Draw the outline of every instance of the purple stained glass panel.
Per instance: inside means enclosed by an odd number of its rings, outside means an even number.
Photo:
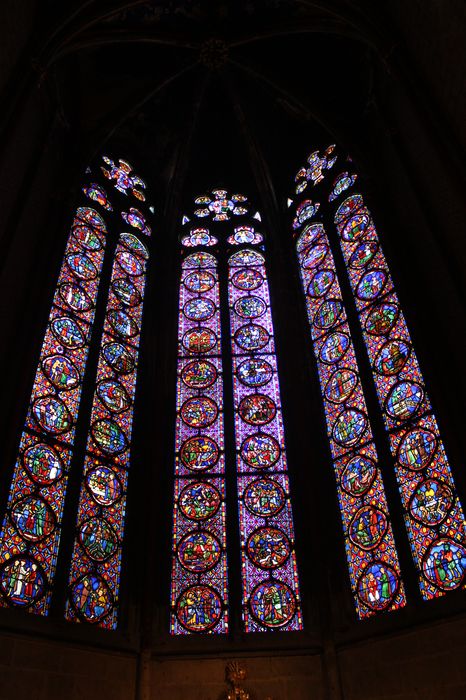
[[[285,631],[302,629],[302,619],[291,504],[290,499],[283,425],[273,328],[264,256],[254,249],[241,249],[229,258],[229,296],[235,418],[235,431],[237,458],[237,484],[239,504],[243,597],[243,620],[247,632],[278,629]]]

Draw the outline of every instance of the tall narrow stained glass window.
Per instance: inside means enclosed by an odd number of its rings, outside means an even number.
[[[351,195],[341,204],[342,193],[353,187],[359,175],[351,172],[351,158],[345,161],[344,168],[328,186],[326,170],[330,170],[338,160],[334,145],[321,156],[317,150],[309,157],[313,162],[318,159],[322,177],[318,182],[313,177],[314,167],[302,168],[297,175],[296,194],[309,197],[308,189],[313,185],[313,196],[320,198],[309,218],[315,217],[315,223],[307,223],[296,244],[311,325],[314,329],[324,310],[334,317],[329,327],[332,340],[327,348],[313,330],[314,350],[317,358],[327,416],[330,396],[334,389],[333,373],[343,361],[347,382],[338,374],[341,386],[337,391],[347,393],[351,403],[360,390],[359,379],[351,381],[347,370],[358,373],[349,331],[343,331],[347,338],[344,343],[339,326],[345,314],[330,248],[340,247],[359,317],[362,336],[370,360],[373,377],[390,443],[413,558],[418,571],[422,596],[427,600],[464,585],[466,569],[466,542],[464,516],[455,488],[450,468],[405,321],[371,215],[360,194]],[[357,471],[339,473],[338,487],[347,543],[354,539],[345,504],[348,494],[361,498],[370,493],[365,479],[369,479],[371,491],[377,483],[375,473],[359,467]],[[371,581],[372,598],[380,602],[391,581],[386,569],[384,578],[374,570]],[[294,211],[293,230],[305,223],[298,218],[304,203],[299,196],[296,201],[288,200]],[[329,440],[334,454],[335,435],[333,427]],[[321,219],[334,222],[325,232]],[[353,422],[345,419],[344,427],[346,432]],[[381,545],[375,542],[373,550]],[[370,535],[372,526],[368,520]]]
[[[301,611],[275,349],[264,255],[251,247],[263,244],[263,236],[256,228],[260,215],[253,213],[247,197],[219,189],[196,198],[192,217],[184,216],[181,243],[187,251],[183,260],[180,298],[174,525],[172,591],[172,632],[179,635],[188,632],[227,632],[227,583],[225,527],[225,479],[234,479],[234,462],[225,464],[224,439],[223,392],[231,389],[222,384],[221,315],[230,320],[233,373],[233,402],[236,442],[227,453],[237,454],[237,486],[241,551],[236,558],[229,550],[230,563],[241,558],[243,597],[243,622],[246,631],[297,630],[302,628]],[[228,278],[223,279],[217,271],[228,265]],[[219,293],[219,285],[228,294],[229,306]]]
[[[239,504],[243,597],[243,617],[246,631],[263,631],[267,629],[302,630],[302,622],[289,485],[273,326],[265,261],[261,252],[247,247],[235,252],[229,259],[229,296],[234,389],[235,425],[237,460],[237,489]]]
[[[335,223],[360,319],[363,337],[371,364],[373,376],[386,428],[388,432],[413,557],[418,569],[421,592],[425,599],[430,599],[463,585],[466,571],[466,536],[464,515],[456,490],[450,468],[409,333],[371,215],[360,194],[356,194],[346,199],[339,207],[335,215]]]
[[[228,599],[225,508],[225,476],[223,420],[223,378],[222,365],[219,285],[216,256],[202,251],[189,253],[182,263],[179,309],[177,404],[175,478],[175,496],[171,604],[172,608],[171,631],[175,634],[207,632],[224,633],[228,631]]]
[[[9,495],[8,504],[0,538],[0,605],[18,606],[40,614],[49,612],[60,538],[62,519],[70,466],[73,455],[76,423],[80,404],[82,383],[87,361],[106,241],[107,227],[101,215],[91,208],[79,207],[75,215],[66,247],[33,386],[31,398]]]
[[[147,265],[149,258],[149,251],[143,239],[151,233],[142,211],[130,209],[130,213],[121,210],[121,219],[136,232],[122,232],[118,238],[114,257],[106,308],[83,472],[78,509],[77,526],[69,579],[69,594],[66,610],[66,619],[95,623],[104,628],[115,628],[117,623],[122,551],[128,481],[131,465],[130,455],[133,414]],[[115,189],[125,195],[129,193],[139,199],[144,196],[134,186],[145,187],[143,181],[133,173],[130,164],[120,159],[118,167],[109,158],[103,157],[110,170],[103,169],[104,174],[114,180]]]
[[[406,604],[384,488],[351,336],[333,257],[323,224],[307,222],[298,238],[296,246],[303,289],[305,295],[313,344],[322,392],[330,447],[334,464],[338,495],[345,534],[347,556],[353,593],[358,614],[362,618],[372,615],[377,611],[396,609]]]

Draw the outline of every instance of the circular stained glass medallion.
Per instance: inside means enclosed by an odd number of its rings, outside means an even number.
[[[259,270],[249,268],[245,268],[239,270],[232,275],[232,282],[236,288],[246,291],[252,291],[260,287],[263,283],[264,279]]]
[[[283,531],[274,527],[261,527],[251,533],[246,544],[246,549],[248,556],[255,566],[268,570],[276,569],[284,564],[288,558],[291,552],[291,545],[289,539]]]
[[[216,308],[214,303],[209,299],[195,298],[197,299],[192,299],[185,303],[183,310],[184,315],[191,320],[205,320],[210,318],[214,315]]]
[[[419,522],[430,527],[440,524],[446,517],[453,503],[454,498],[452,490],[447,484],[440,480],[431,478],[423,481],[418,484],[414,493],[410,501],[409,509],[413,517]]]
[[[439,538],[430,545],[424,557],[422,565],[423,572],[426,578],[434,585],[443,590],[448,590],[458,588],[463,581],[466,570],[466,549],[460,544],[449,538]]]
[[[273,479],[265,478],[259,478],[248,484],[244,492],[244,502],[249,511],[255,516],[267,518],[278,514],[284,506],[286,498],[283,487]]]
[[[324,242],[319,244],[315,245],[310,249],[302,260],[301,265],[303,269],[311,269],[318,266],[322,262],[326,256],[328,251],[328,247]]]
[[[63,465],[61,460],[57,453],[50,447],[42,443],[38,443],[30,447],[24,452],[23,459],[23,463],[26,469],[33,481],[41,485],[49,485],[60,478],[63,472]]]
[[[0,570],[0,589],[7,600],[17,606],[24,607],[29,607],[42,597],[45,591],[46,583],[46,577],[38,561],[34,558],[23,555],[17,555],[9,559],[5,562]]]
[[[183,443],[180,450],[180,457],[181,461],[185,467],[193,471],[203,471],[212,467],[216,464],[219,458],[219,448],[217,444],[212,438],[205,436],[196,436],[190,438]]]
[[[378,297],[382,293],[387,281],[387,275],[383,270],[371,269],[361,277],[356,290],[356,294],[360,300],[372,300]]]
[[[86,254],[72,253],[66,257],[67,265],[76,276],[84,280],[90,280],[95,278],[98,273],[97,269],[91,259]]]
[[[358,581],[357,588],[358,597],[364,605],[373,610],[382,610],[388,608],[396,596],[399,586],[399,578],[394,569],[383,561],[375,561],[368,565],[364,570]]]
[[[185,424],[193,428],[201,428],[209,426],[216,420],[218,413],[218,408],[216,403],[211,398],[203,396],[188,398],[181,407],[181,417]]]
[[[113,597],[109,587],[105,580],[100,575],[86,574],[71,585],[71,602],[79,617],[91,623],[97,623],[109,613],[113,607]]]
[[[346,352],[350,344],[350,339],[345,333],[339,332],[335,332],[328,335],[321,347],[319,355],[321,361],[327,364],[334,364],[342,358]]]
[[[122,491],[122,486],[117,476],[113,470],[103,465],[98,465],[89,471],[86,476],[86,484],[94,500],[100,505],[106,507],[110,506],[120,498]]]
[[[325,389],[325,395],[328,400],[334,403],[341,403],[347,400],[354,390],[358,383],[358,377],[355,372],[347,368],[341,368],[343,369],[338,369],[332,374],[327,383]]]
[[[409,357],[411,350],[410,344],[400,339],[395,339],[389,341],[383,345],[376,357],[374,363],[374,367],[379,374],[388,375],[388,376],[398,374],[404,367]]]
[[[100,250],[102,246],[101,242],[98,236],[91,228],[87,226],[80,225],[73,228],[73,234],[76,240],[81,244],[84,249],[94,252]]]
[[[40,427],[48,433],[55,435],[63,434],[71,429],[72,423],[72,417],[65,404],[62,400],[51,395],[48,395],[35,400],[32,407],[32,411],[35,418]]]
[[[186,569],[195,573],[202,573],[211,569],[217,565],[220,559],[221,553],[221,546],[219,540],[211,533],[206,530],[198,530],[187,533],[179,542],[177,549],[177,554],[180,564]]]
[[[340,413],[335,422],[333,428],[333,439],[339,444],[345,447],[351,446],[355,444],[359,441],[366,429],[367,425],[367,418],[364,413],[354,408],[351,408]]]
[[[254,469],[265,469],[275,464],[278,460],[280,456],[280,446],[275,438],[265,433],[256,433],[246,438],[242,443],[240,452],[242,458],[248,465]]]
[[[311,280],[308,286],[308,293],[310,297],[317,298],[324,296],[328,291],[334,282],[335,276],[334,271],[326,269],[316,273]]]
[[[149,252],[145,246],[137,237],[132,234],[128,233],[122,233],[120,236],[120,240],[127,249],[133,253],[146,260],[149,258]]]
[[[133,283],[126,279],[119,278],[112,281],[112,289],[119,301],[130,308],[138,306],[142,301],[142,297],[139,291]]]
[[[97,395],[107,409],[114,413],[120,413],[128,409],[131,404],[131,400],[124,387],[116,380],[107,379],[101,381],[97,386]]]
[[[181,374],[182,379],[185,385],[191,388],[198,389],[204,389],[212,385],[217,380],[217,369],[212,363],[205,360],[193,360],[183,367]]]
[[[366,267],[373,259],[377,253],[378,249],[377,243],[373,241],[368,241],[360,244],[355,250],[351,256],[349,262],[349,266],[358,269]]]
[[[68,348],[73,349],[80,347],[84,344],[85,338],[78,325],[73,319],[66,317],[60,317],[54,320],[51,325],[52,332],[58,341],[60,343]]]
[[[48,502],[43,498],[29,495],[17,501],[11,506],[10,517],[21,537],[28,542],[39,542],[49,536],[51,532],[55,529],[56,521],[54,513]]]
[[[113,342],[105,345],[102,350],[103,355],[108,364],[112,367],[113,370],[121,374],[129,374],[134,370],[135,364],[134,358],[128,350],[121,344],[117,342]]]
[[[180,595],[176,604],[176,615],[180,625],[190,632],[207,632],[214,628],[220,620],[222,615],[222,601],[218,592],[212,587],[205,585],[196,585],[186,588]]]
[[[430,462],[436,450],[437,444],[436,436],[429,430],[417,428],[408,432],[403,438],[398,448],[398,460],[402,466],[411,470],[418,471],[424,469]]]
[[[299,253],[306,249],[316,241],[324,232],[324,228],[322,224],[318,223],[308,224],[304,229],[297,242],[296,248]]]
[[[234,239],[237,244],[243,244],[252,243],[255,239],[255,233],[253,228],[247,227],[239,227],[235,229],[234,235]]]
[[[190,291],[197,293],[203,293],[213,288],[216,282],[214,275],[206,270],[200,270],[189,273],[183,280],[184,286]]]
[[[53,355],[45,358],[42,363],[42,369],[45,375],[55,388],[61,391],[75,388],[80,380],[79,372],[73,363],[68,359],[62,355]]]
[[[389,416],[395,420],[404,421],[409,419],[417,413],[423,400],[424,394],[422,387],[418,384],[413,382],[405,381],[397,384],[393,386],[386,399],[386,410]]]
[[[59,288],[59,293],[62,300],[69,308],[78,313],[83,313],[89,310],[92,306],[92,301],[85,292],[79,285],[70,283],[63,283]]]
[[[343,310],[341,302],[336,299],[329,299],[324,301],[323,301],[314,316],[313,322],[317,328],[324,330],[330,329],[338,320]]]
[[[107,520],[101,517],[92,517],[80,525],[78,535],[80,544],[92,560],[99,562],[103,562],[112,556],[118,548],[118,538],[113,528]]]
[[[127,441],[124,433],[117,423],[112,420],[106,419],[102,419],[94,422],[91,429],[92,436],[98,447],[108,454],[114,455],[122,453],[127,447]]]
[[[240,327],[235,333],[234,338],[236,344],[245,351],[253,352],[262,349],[269,341],[269,335],[266,329],[262,326],[257,324],[252,323]]]
[[[251,594],[249,602],[252,615],[260,624],[268,628],[278,628],[283,626],[290,622],[294,616],[296,611],[296,598],[291,588],[283,582],[276,580],[265,580],[254,588]]]
[[[217,342],[217,338],[215,334],[211,329],[204,327],[199,327],[187,331],[183,337],[183,346],[189,351],[195,353],[207,353],[213,348],[214,348]]]
[[[377,475],[377,468],[374,462],[370,459],[361,455],[357,455],[348,462],[341,477],[341,484],[343,489],[349,494],[354,497],[359,497],[366,493],[371,487]]]
[[[249,424],[254,425],[264,425],[270,422],[276,416],[276,406],[274,402],[270,397],[263,394],[250,394],[242,399],[239,404],[238,409],[239,414],[242,419]]]
[[[128,274],[132,276],[139,276],[144,272],[144,268],[140,261],[131,253],[126,250],[121,252],[117,253],[116,258],[119,264],[124,271]]]
[[[209,482],[198,481],[193,483],[191,482],[183,488],[179,496],[178,503],[180,509],[183,515],[190,520],[197,521],[201,521],[213,517],[217,512],[221,503],[221,495],[217,488]]]
[[[237,378],[245,385],[253,388],[262,386],[268,383],[271,379],[273,375],[273,370],[271,365],[267,361],[257,358],[253,358],[243,361],[237,368]]]
[[[365,323],[365,327],[368,333],[375,336],[384,335],[388,334],[395,324],[398,316],[399,309],[395,304],[387,303],[382,303],[373,308],[371,312],[367,316]]]
[[[253,319],[262,316],[266,310],[266,304],[261,298],[253,295],[237,299],[234,305],[235,312],[240,316],[247,319]]]
[[[348,221],[341,232],[342,239],[349,242],[353,242],[365,236],[369,229],[370,221],[369,217],[364,214],[357,214]]]
[[[354,515],[349,525],[349,536],[351,541],[360,548],[367,551],[374,549],[380,543],[384,536],[388,526],[387,517],[383,511],[371,505],[365,505],[358,510]]]
[[[139,328],[136,322],[125,312],[121,310],[112,309],[108,312],[107,317],[110,324],[114,332],[123,337],[128,338],[136,336],[139,332]]]

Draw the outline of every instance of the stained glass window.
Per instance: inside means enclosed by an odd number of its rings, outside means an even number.
[[[69,598],[66,611],[67,619],[88,621],[112,629],[116,624],[128,476],[130,468],[130,450],[138,354],[142,317],[146,267],[149,255],[147,248],[139,238],[131,233],[122,233],[119,238],[114,261],[107,304],[97,375],[78,511],[77,532],[72,558],[69,586]]]
[[[104,176],[113,182],[114,188],[121,193],[126,195],[129,193],[137,199],[141,201],[145,201],[145,195],[143,191],[146,187],[145,182],[137,175],[133,171],[133,167],[126,161],[119,159],[119,163],[117,166],[114,161],[106,156],[102,156],[107,167],[101,167]]]
[[[228,631],[228,603],[225,504],[225,478],[223,412],[223,376],[222,365],[219,285],[216,256],[199,250],[185,257],[182,264],[179,304],[176,445],[174,500],[173,558],[171,594],[171,631],[175,634],[202,633],[224,633]]]
[[[335,147],[331,145],[330,157],[321,165],[319,151],[312,153],[308,161],[311,168],[301,168],[296,177],[295,194],[303,193],[311,180],[316,187],[314,195],[321,200],[337,204],[323,205],[315,216],[316,224],[300,221],[300,212],[309,206],[309,200],[288,200],[294,211],[293,228],[298,230],[297,250],[329,429],[329,439],[337,475],[338,491],[345,530],[353,589],[359,597],[355,605],[361,615],[361,596],[355,583],[362,574],[364,562],[351,561],[352,546],[357,545],[357,533],[348,518],[347,497],[351,496],[351,507],[355,508],[377,488],[382,487],[357,365],[331,248],[341,248],[360,322],[361,333],[370,359],[372,373],[390,443],[413,558],[419,574],[421,594],[427,600],[463,585],[466,569],[466,544],[464,516],[455,488],[450,468],[407,327],[371,215],[360,194],[354,194],[338,205],[343,193],[354,188],[358,175],[350,170],[352,161],[348,157],[345,162],[347,168],[329,184],[326,171],[332,168],[337,159]],[[373,451],[364,452],[364,461],[356,460],[352,469],[339,469],[335,450],[349,427],[362,430]],[[338,424],[337,394],[344,398],[345,410],[353,403],[360,413],[348,416]],[[396,551],[383,543],[391,532],[389,524],[382,539],[374,546],[382,548],[386,557],[390,551],[396,558]],[[334,218],[335,228],[325,231],[320,216]],[[377,508],[388,515],[383,489],[379,494]],[[390,608],[403,604],[401,582],[399,591]],[[389,588],[396,580],[384,566]],[[371,580],[374,596],[380,567]],[[390,565],[399,578],[398,568],[394,559]]]
[[[345,546],[356,609],[361,619],[381,610],[392,610],[405,605],[405,598],[384,488],[352,340],[333,256],[323,223],[312,223],[304,226],[297,240],[296,246],[303,291],[305,295],[314,353],[316,358],[326,417],[329,443],[334,465],[340,507],[345,537]]]
[[[335,223],[360,319],[363,337],[371,363],[373,376],[390,442],[413,557],[419,572],[420,587],[424,599],[436,597],[463,584],[466,570],[466,543],[464,515],[459,501],[448,461],[405,320],[380,243],[372,217],[360,194],[355,194],[345,200],[339,207],[335,215]]]
[[[7,510],[0,537],[0,605],[18,606],[45,615],[49,611],[60,537],[64,503],[75,438],[75,429],[80,403],[82,382],[87,360],[106,239],[107,227],[102,217],[94,209],[83,207],[77,210],[68,240],[42,348],[9,495]]]
[[[180,297],[175,486],[175,516],[173,541],[172,608],[172,633],[227,632],[227,584],[225,524],[225,479],[235,479],[235,462],[225,464],[223,397],[231,388],[223,385],[220,327],[222,313],[230,322],[232,355],[234,420],[236,439],[229,452],[237,455],[237,488],[241,550],[241,573],[243,593],[243,622],[246,632],[302,629],[301,609],[276,357],[265,260],[262,253],[250,247],[262,244],[265,238],[257,229],[258,213],[253,214],[247,196],[237,193],[230,196],[223,188],[195,198],[194,215],[208,220],[209,229],[189,228],[189,216],[182,217],[187,234],[181,237],[182,246],[208,248],[188,255],[183,259]],[[222,279],[218,272],[224,261],[228,263],[228,279]],[[219,293],[219,283],[228,291],[229,305]],[[245,216],[244,223],[238,224],[234,216]],[[230,551],[229,559],[235,561]]]
[[[246,631],[283,630],[302,630],[302,621],[291,506],[273,326],[265,261],[261,252],[245,247],[229,257],[229,297],[234,388],[235,426],[237,461],[237,489],[239,504],[243,597],[243,617]]]

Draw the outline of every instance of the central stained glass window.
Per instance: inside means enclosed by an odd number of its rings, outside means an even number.
[[[182,253],[179,307],[177,403],[175,458],[173,557],[171,596],[171,630],[173,634],[228,632],[229,605],[228,600],[225,481],[236,478],[237,504],[228,505],[239,512],[240,553],[228,552],[231,560],[241,560],[242,614],[245,631],[302,630],[302,619],[276,355],[262,232],[257,230],[258,214],[254,214],[247,197],[218,189],[195,199],[193,217],[183,216]],[[223,370],[227,362],[233,373],[233,415],[223,415],[223,394],[232,390],[223,380]],[[235,444],[224,446],[224,426],[227,421],[234,423]],[[225,328],[230,328],[229,338],[222,341],[222,318]],[[202,229],[196,222],[199,217],[204,219]],[[223,276],[218,271],[226,268],[229,272]],[[226,359],[230,344],[231,358]]]

